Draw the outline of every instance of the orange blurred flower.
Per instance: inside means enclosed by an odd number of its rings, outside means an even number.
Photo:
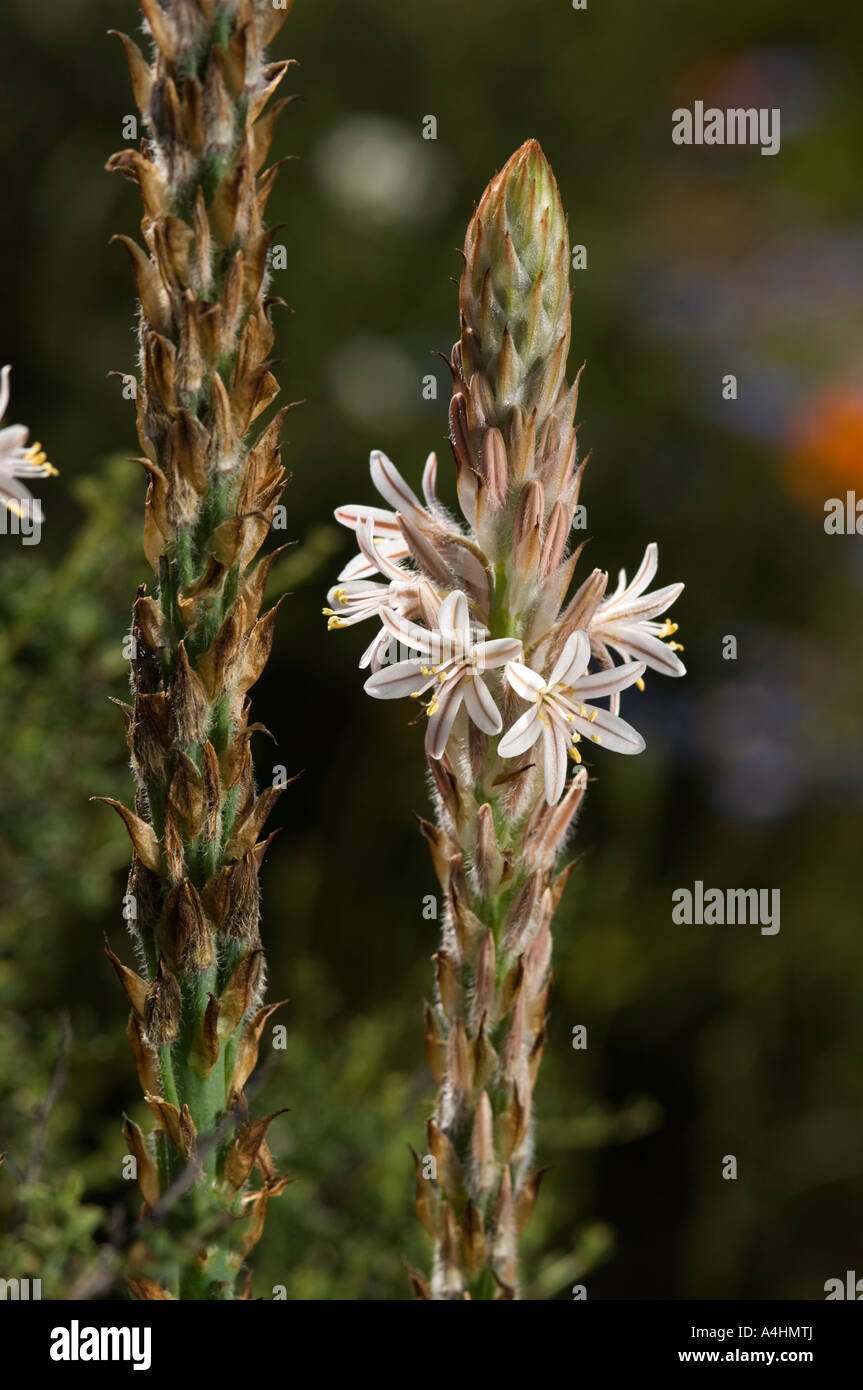
[[[825,498],[852,488],[863,491],[863,391],[832,386],[810,399],[797,414],[790,429],[789,450],[786,461],[790,489],[803,500],[823,505]]]

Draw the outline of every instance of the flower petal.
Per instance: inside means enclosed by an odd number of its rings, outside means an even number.
[[[548,685],[553,686],[559,683],[570,685],[586,670],[590,659],[590,641],[586,632],[580,630],[573,633],[567,640],[548,678]]]
[[[438,759],[443,756],[456,716],[461,706],[464,693],[464,681],[459,677],[455,677],[437,688],[436,695],[438,706],[436,712],[429,717],[425,743],[426,750],[429,756]]]
[[[502,717],[494,700],[481,677],[467,675],[464,679],[464,701],[469,716],[475,725],[485,733],[491,735],[499,733],[502,727]]]
[[[559,800],[564,788],[566,778],[568,741],[565,734],[556,724],[548,723],[543,728],[544,776],[547,804],[554,805]]]
[[[522,655],[522,644],[520,640],[515,638],[501,638],[488,641],[480,641],[473,646],[473,656],[478,669],[483,670],[492,669],[499,666],[507,666]]]
[[[504,674],[506,679],[514,691],[524,700],[534,700],[543,695],[547,689],[546,682],[539,674],[517,659],[513,659],[506,665]]]
[[[439,639],[431,631],[410,621],[390,608],[383,607],[380,614],[383,624],[397,641],[429,658],[435,646],[439,647]]]
[[[590,718],[576,716],[573,722],[576,728],[590,740],[612,751],[625,754],[636,754],[642,752],[645,746],[644,740],[637,730],[622,719],[599,707],[582,706],[588,710]]]
[[[441,603],[438,620],[438,626],[443,642],[466,649],[470,646],[471,639],[469,610],[466,596],[461,590],[452,590]]]
[[[534,706],[521,715],[498,743],[498,753],[504,757],[514,757],[525,751],[535,743],[543,729],[543,725],[538,713],[538,709]]]
[[[387,578],[398,581],[404,580],[406,576],[405,572],[388,558],[386,544],[376,544],[372,523],[368,521],[363,521],[358,524],[356,531],[357,544],[366,561]]]
[[[427,458],[422,477],[422,488],[427,503],[430,508],[437,504],[436,485],[438,462],[436,454],[432,451]]]
[[[370,668],[373,673],[380,670],[383,664],[387,649],[392,639],[388,631],[384,627],[375,637],[363,653],[359,662],[359,669],[365,669]]]
[[[371,520],[376,535],[381,534],[401,538],[401,532],[395,512],[365,504],[351,504],[337,508],[334,513],[335,519],[341,524],[354,531],[362,520]]]
[[[685,666],[677,655],[666,643],[646,632],[641,627],[634,626],[619,628],[605,638],[609,645],[621,654],[641,660],[648,666],[664,675],[681,676],[685,674]]]
[[[628,621],[646,621],[655,618],[671,607],[686,586],[679,582],[640,596],[622,598],[614,603],[613,610],[607,614],[601,604],[594,618],[593,625],[600,627]]]
[[[26,484],[16,476],[3,476],[0,480],[0,506],[4,506],[8,511],[20,519],[35,524],[41,525],[44,519],[40,502],[34,498]]]
[[[646,668],[644,663],[627,662],[627,663],[584,676],[571,684],[570,689],[573,699],[595,699],[624,690],[640,679]]]
[[[631,597],[639,596],[651,583],[656,573],[658,565],[658,545],[654,542],[650,542],[647,546],[639,568],[628,587],[628,592]]]
[[[425,662],[418,659],[411,659],[383,667],[368,678],[364,685],[365,692],[374,698],[383,699],[404,698],[421,693],[434,683],[434,677],[428,676]]]
[[[370,470],[373,483],[379,493],[397,511],[426,517],[426,513],[419,500],[390,459],[383,452],[375,450],[370,454]]]

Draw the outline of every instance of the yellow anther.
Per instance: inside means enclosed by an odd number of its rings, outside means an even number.
[[[594,723],[598,716],[599,710],[595,709],[590,712],[589,718],[589,722]]]
[[[582,761],[581,755],[578,749],[573,745],[569,750],[569,755],[575,763],[580,764]]]
[[[25,457],[35,468],[39,468],[46,476],[58,476],[57,470],[49,462],[39,442],[34,442],[25,452]]]
[[[428,718],[437,712],[439,708],[439,703],[434,697],[426,708],[426,713]]]
[[[331,617],[335,615],[335,611],[331,608],[326,607],[322,609],[323,616]]]
[[[432,674],[432,670],[426,666],[420,666],[420,673],[424,676],[429,676]]]
[[[334,590],[334,597],[336,601],[343,604],[346,600],[346,591],[342,586]]]
[[[342,619],[337,616],[331,616],[328,620],[328,631],[337,630],[346,627],[347,623]]]
[[[643,678],[638,678],[636,682],[636,686],[639,691],[644,692],[645,688],[645,683]]]
[[[601,744],[602,740],[600,736],[594,733],[591,737],[592,741],[597,744]]]
[[[674,634],[678,629],[679,625],[668,619],[666,619],[660,632],[660,637],[665,638]]]
[[[410,692],[410,698],[416,699],[420,698],[420,692]]]
[[[586,706],[582,704],[579,709],[579,715],[583,718],[587,718],[588,712]]]
[[[671,650],[678,651],[682,651],[685,649],[683,644],[672,642],[667,644]]]

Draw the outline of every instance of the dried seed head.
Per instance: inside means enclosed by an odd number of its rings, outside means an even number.
[[[123,1127],[124,1138],[136,1163],[136,1174],[138,1186],[146,1207],[153,1207],[160,1197],[160,1187],[157,1168],[142,1131],[135,1122],[124,1116]]]
[[[493,895],[498,890],[502,869],[502,858],[498,850],[493,811],[490,803],[484,803],[478,811],[476,823],[476,835],[473,865],[478,891],[483,898]]]
[[[146,1039],[141,1022],[133,1011],[129,1016],[126,1034],[132,1048],[141,1087],[144,1093],[157,1092],[160,1086],[160,1076],[157,1055]]]
[[[175,746],[184,749],[196,746],[203,739],[210,711],[210,702],[201,678],[189,663],[185,641],[181,641],[177,648],[174,670],[168,688],[167,699],[171,736]]]
[[[160,914],[164,892],[161,880],[158,875],[144,865],[134,852],[127,882],[127,919],[130,929],[139,933],[152,931],[155,927]]]
[[[497,1167],[494,1146],[492,1109],[487,1092],[483,1091],[477,1104],[471,1140],[471,1187],[480,1202],[484,1202],[492,1191],[497,1178]]]
[[[210,924],[197,889],[186,877],[182,882],[171,890],[166,900],[160,934],[165,948],[171,959],[179,969],[200,974],[211,966],[215,958]]]
[[[135,972],[126,967],[112,951],[106,941],[104,947],[105,952],[121,983],[134,1013],[139,1019],[144,1020],[146,1015],[148,992],[147,982]]]
[[[164,960],[160,957],[156,976],[147,991],[144,1022],[148,1039],[153,1046],[161,1046],[173,1041],[178,1034],[182,1005],[182,998],[180,988],[175,977],[167,967]]]

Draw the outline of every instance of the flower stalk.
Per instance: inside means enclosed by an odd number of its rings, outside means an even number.
[[[424,505],[385,456],[372,454],[372,479],[391,510],[360,505],[339,508],[336,518],[355,532],[360,549],[328,596],[331,629],[373,618],[382,626],[359,663],[371,671],[364,688],[373,698],[426,698],[426,752],[436,806],[436,822],[422,821],[446,907],[436,965],[436,998],[425,1008],[425,1048],[439,1090],[424,1155],[415,1154],[418,1215],[435,1242],[431,1278],[412,1273],[413,1293],[424,1300],[515,1299],[519,1290],[518,1241],[536,1201],[543,1170],[534,1164],[532,1098],[545,1043],[551,976],[551,922],[573,865],[559,862],[587,787],[583,750],[638,754],[645,741],[619,714],[621,691],[642,682],[647,666],[673,676],[684,673],[668,625],[654,621],[680,593],[682,584],[646,594],[656,568],[656,547],[650,546],[635,580],[606,600],[607,574],[594,569],[570,595],[579,554],[569,543],[584,467],[577,464],[575,418],[580,372],[571,385],[565,379],[571,329],[568,230],[555,178],[537,142],[529,140],[490,183],[468,228],[460,287],[461,335],[452,352],[451,438],[461,519],[449,515],[435,497],[436,458],[430,455],[423,477]]]
[[[269,840],[262,828],[281,789],[256,790],[252,760],[249,692],[263,671],[272,645],[276,607],[261,613],[273,552],[260,558],[285,482],[278,444],[285,408],[253,439],[249,429],[279,391],[268,360],[273,343],[267,261],[272,232],[262,220],[278,166],[262,171],[283,101],[269,103],[291,63],[268,63],[263,52],[288,14],[265,0],[140,0],[154,48],[151,62],[131,39],[120,34],[146,133],[140,148],[115,154],[106,166],[137,183],[143,200],[142,244],[118,236],[131,259],[140,303],[140,365],[136,391],[137,428],[147,479],[143,546],[156,583],[137,592],[131,630],[132,702],[121,706],[136,784],[134,809],[104,797],[124,821],[133,849],[125,912],[137,951],[138,970],[129,969],[105,946],[131,1007],[128,1035],[155,1126],[149,1138],[128,1118],[123,1128],[144,1204],[144,1224],[165,1226],[184,1254],[153,1278],[131,1281],[138,1298],[234,1298],[243,1261],[261,1235],[269,1199],[285,1188],[267,1148],[266,1133],[273,1116],[252,1120],[243,1094],[272,1005],[263,1004],[264,964],[260,935],[258,875]]]

